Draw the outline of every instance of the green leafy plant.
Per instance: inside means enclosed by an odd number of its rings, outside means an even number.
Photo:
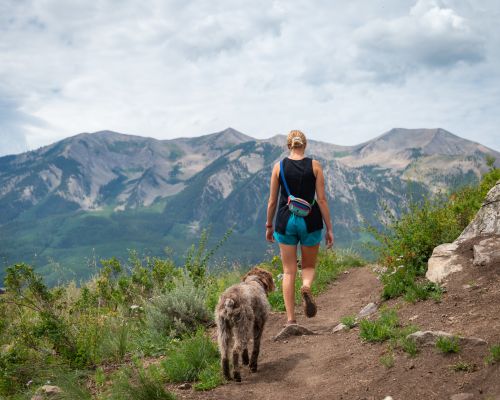
[[[114,400],[176,400],[175,395],[165,390],[164,385],[165,378],[160,368],[152,364],[150,367],[146,369],[140,366],[129,368],[122,368],[114,379],[107,398]]]
[[[171,349],[168,351],[166,360],[162,361],[162,365],[167,379],[171,382],[199,381],[202,377],[207,380],[203,383],[208,387],[210,382],[214,382],[215,370],[215,365],[219,366],[219,357],[218,350],[214,343],[206,336],[202,330],[198,330],[194,336],[190,337],[185,337],[181,341],[173,343]],[[203,384],[200,388],[204,387]]]
[[[379,362],[385,367],[388,369],[392,368],[393,367],[395,362],[393,353],[390,351],[379,358]]]
[[[154,295],[150,301],[145,305],[145,318],[148,329],[155,331],[160,335],[174,337],[179,337],[184,334],[195,331],[201,325],[207,324],[212,319],[212,315],[206,306],[206,289],[201,286],[195,284],[193,280],[185,275],[184,279],[176,279],[174,288],[170,291]]]
[[[212,389],[216,387],[221,385],[224,381],[223,377],[222,377],[220,365],[218,360],[214,360],[209,364],[199,373],[198,378],[199,382],[194,385],[195,390],[203,391]]]
[[[500,362],[500,344],[496,345],[492,345],[489,350],[489,354],[490,353],[486,358],[486,363],[491,364],[495,363]]]
[[[348,315],[350,316],[345,316],[340,319],[340,322],[345,325],[348,329],[351,329],[355,327],[357,323],[356,316],[354,315]]]
[[[208,263],[218,249],[225,243],[232,233],[231,229],[226,232],[221,240],[211,249],[207,249],[207,246],[209,231],[205,229],[201,232],[201,236],[197,247],[193,244],[188,251],[185,259],[184,266],[190,278],[192,279],[196,286],[205,284],[208,270]]]
[[[418,347],[415,341],[406,337],[407,336],[403,336],[399,341],[398,343],[401,348],[405,352],[411,357],[415,357],[418,353]]]
[[[471,364],[467,362],[462,361],[458,361],[458,362],[450,366],[451,369],[456,372],[469,372],[467,373],[474,372],[477,368],[476,364]]]
[[[457,337],[448,337],[442,336],[437,339],[437,340],[435,345],[437,349],[446,354],[454,353],[458,353],[460,351],[459,338]]]
[[[359,324],[360,328],[360,337],[366,341],[371,342],[382,342],[392,338],[396,337],[398,330],[399,322],[397,314],[395,310],[383,310],[379,318],[376,320],[371,321],[366,319],[361,320]]]

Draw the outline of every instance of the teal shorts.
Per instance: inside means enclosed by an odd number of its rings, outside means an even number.
[[[303,217],[296,216],[295,214],[291,214],[288,221],[286,228],[285,235],[274,231],[274,237],[277,242],[282,244],[291,245],[296,245],[300,242],[304,246],[313,246],[317,245],[321,242],[322,238],[322,229],[314,231],[315,232],[308,233],[305,221]]]

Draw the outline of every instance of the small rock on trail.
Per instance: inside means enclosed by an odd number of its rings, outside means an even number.
[[[277,341],[282,340],[288,338],[292,336],[313,335],[315,335],[316,334],[312,331],[308,329],[303,326],[296,324],[291,324],[293,325],[288,325],[281,330],[274,338],[273,336],[273,341]]]

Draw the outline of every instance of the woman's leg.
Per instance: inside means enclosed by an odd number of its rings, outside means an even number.
[[[302,286],[310,288],[314,279],[315,273],[315,269],[319,248],[319,244],[314,246],[301,246],[302,261]]]
[[[279,243],[283,268],[283,293],[288,321],[292,321],[295,320],[295,313],[294,309],[295,305],[295,280],[297,269],[297,245],[286,245]]]

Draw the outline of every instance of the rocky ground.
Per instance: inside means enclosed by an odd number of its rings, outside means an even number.
[[[500,264],[486,267],[471,267],[449,277],[441,303],[430,300],[413,304],[398,300],[386,302],[386,306],[396,308],[402,324],[415,324],[422,330],[442,330],[456,335],[478,337],[488,341],[487,345],[462,345],[459,354],[445,355],[432,346],[422,347],[416,357],[412,358],[400,350],[394,351],[394,367],[388,368],[380,364],[380,357],[388,352],[388,343],[364,343],[359,336],[359,328],[332,333],[332,328],[337,325],[342,316],[356,314],[371,301],[380,304],[381,285],[375,273],[368,267],[354,269],[343,275],[318,299],[318,316],[309,320],[299,314],[298,322],[317,334],[310,336],[296,336],[274,342],[273,338],[282,328],[285,318],[284,314],[275,313],[270,316],[264,335],[258,373],[252,374],[244,368],[243,383],[231,382],[212,391],[203,393],[171,387],[181,399],[270,399],[274,400],[315,399],[385,399],[388,395],[395,399],[500,399],[500,363],[489,365],[484,362],[491,344],[500,344]],[[471,371],[454,371],[451,367],[459,362],[470,366]]]

